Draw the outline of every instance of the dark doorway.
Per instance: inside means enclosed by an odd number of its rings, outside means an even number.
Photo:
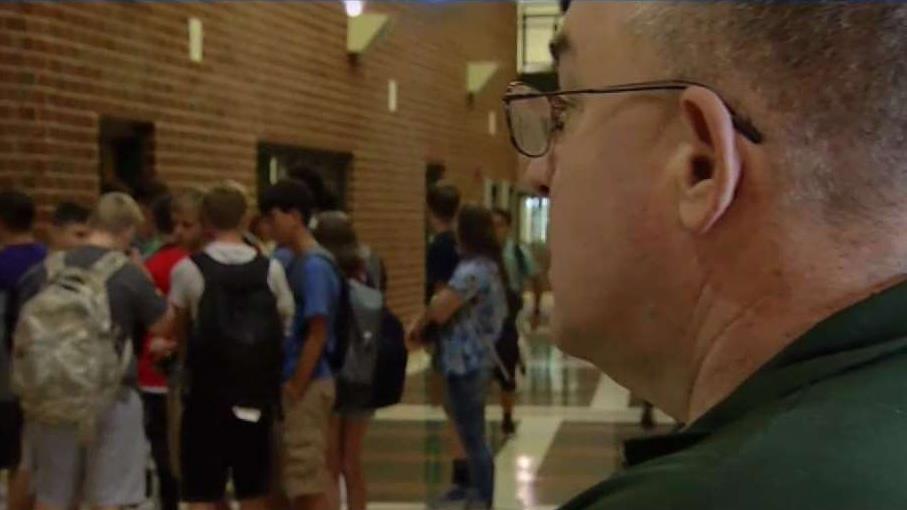
[[[348,180],[353,157],[352,153],[331,151],[293,146],[267,143],[260,143],[258,147],[258,187],[259,191],[285,177],[292,177],[293,170],[297,168],[305,168],[316,173],[322,178],[329,194],[333,195],[336,208],[346,210],[348,206]]]
[[[426,183],[425,192],[427,197],[428,193],[432,186],[443,180],[446,172],[446,168],[443,163],[437,162],[428,162],[426,165]],[[433,233],[429,224],[428,217],[428,210],[426,206],[425,211],[425,240],[426,246],[430,243]]]
[[[100,124],[99,139],[99,169],[102,192],[111,191],[121,191],[134,194],[154,178],[154,125],[149,122],[103,117]]]

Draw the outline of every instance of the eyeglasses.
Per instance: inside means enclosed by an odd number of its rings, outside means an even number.
[[[594,89],[584,89],[548,92],[541,92],[524,83],[518,82],[512,83],[503,99],[512,143],[519,152],[530,158],[542,157],[550,150],[554,135],[563,129],[565,114],[569,106],[563,97],[584,94],[610,94],[630,92],[682,90],[692,86],[710,87],[695,82],[679,80],[668,80],[626,84]],[[761,144],[764,140],[762,133],[747,119],[739,115],[722,99],[731,114],[733,125],[742,135],[755,144]]]

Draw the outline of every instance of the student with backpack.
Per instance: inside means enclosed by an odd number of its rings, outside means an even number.
[[[25,431],[38,510],[66,510],[82,503],[104,508],[120,508],[145,501],[147,445],[143,438],[143,410],[137,390],[136,358],[141,340],[129,337],[134,331],[144,329],[160,335],[170,334],[172,319],[166,303],[142,269],[125,255],[144,216],[133,198],[121,193],[109,193],[100,198],[89,220],[90,233],[84,246],[54,254],[24,278],[20,292],[21,311],[15,334],[13,385],[21,400],[25,416]]]
[[[232,478],[236,498],[244,510],[259,510],[267,507],[275,450],[272,443],[272,428],[279,411],[280,373],[282,360],[281,343],[293,312],[293,299],[282,267],[259,254],[244,242],[242,233],[247,204],[245,196],[231,184],[213,186],[204,196],[201,206],[202,223],[213,239],[205,248],[180,262],[172,271],[170,300],[176,309],[178,340],[186,345],[184,400],[180,434],[181,497],[195,510],[214,509],[224,498],[228,480]]]
[[[338,358],[343,355],[337,352],[337,319],[344,289],[343,281],[335,270],[331,255],[318,244],[308,227],[312,212],[312,196],[306,185],[299,181],[282,180],[264,191],[259,200],[260,213],[272,223],[275,240],[292,253],[287,272],[296,302],[296,310],[291,331],[285,344],[285,361],[283,375],[283,401],[284,421],[282,429],[283,486],[295,510],[321,510],[326,504],[330,481],[327,464],[328,433],[335,399],[334,371],[339,367]]]
[[[509,312],[500,337],[497,343],[497,353],[503,365],[495,371],[495,377],[501,388],[501,406],[503,411],[502,432],[506,435],[514,434],[516,430],[513,414],[517,384],[517,368],[519,364],[525,371],[519,346],[519,333],[516,322],[523,305],[523,293],[531,286],[534,307],[529,316],[529,322],[532,329],[537,329],[540,321],[541,311],[542,282],[534,259],[528,250],[514,239],[511,229],[512,217],[509,211],[502,209],[493,209],[493,216],[496,235],[502,247],[502,258],[507,272],[509,284],[508,292]]]
[[[32,267],[44,260],[47,253],[46,248],[34,239],[33,229],[36,212],[35,204],[29,196],[17,191],[0,191],[0,471],[8,470],[8,496],[10,508],[21,509],[28,494],[28,472],[20,468],[22,431],[22,416],[19,404],[10,391],[9,382],[10,377],[13,329],[18,316],[17,295],[22,278]]]
[[[349,319],[347,325],[349,343],[343,368],[336,378],[338,400],[331,421],[328,461],[331,474],[330,508],[340,510],[339,482],[342,477],[346,490],[348,510],[365,510],[367,502],[367,487],[362,462],[362,450],[369,423],[376,407],[380,405],[374,397],[381,389],[375,387],[394,385],[388,378],[405,377],[405,358],[402,364],[388,363],[386,357],[378,358],[385,352],[393,348],[390,328],[385,325],[385,317],[390,316],[389,320],[395,320],[387,310],[380,285],[385,279],[379,274],[370,277],[367,256],[359,242],[349,216],[339,210],[319,214],[313,234],[318,242],[331,253],[349,288],[350,304]],[[403,353],[402,335],[398,340]]]

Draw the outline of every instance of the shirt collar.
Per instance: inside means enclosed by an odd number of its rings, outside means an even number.
[[[742,417],[750,410],[778,399],[799,389],[852,368],[907,349],[907,322],[904,318],[904,311],[907,307],[907,283],[902,283],[877,294],[823,321],[790,345],[760,369],[728,397],[685,430],[671,435],[629,441],[625,446],[625,460],[630,466],[685,449],[726,425]]]

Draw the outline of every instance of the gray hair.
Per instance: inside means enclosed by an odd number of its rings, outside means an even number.
[[[792,2],[763,0],[740,2],[652,2],[642,6],[629,23],[632,33],[654,43],[670,77],[700,81],[716,88],[726,100],[754,122],[766,135],[766,146],[783,172],[793,200],[818,199],[828,211],[858,214],[873,211],[882,203],[899,201],[907,187],[907,162],[905,158],[907,131],[907,3]]]

